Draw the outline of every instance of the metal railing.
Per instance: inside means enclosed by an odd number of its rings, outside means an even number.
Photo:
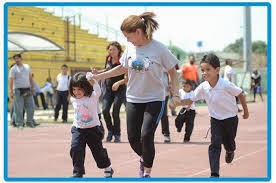
[[[81,29],[88,30],[89,33],[98,35],[100,38],[104,38],[108,41],[117,41],[121,44],[124,45],[128,44],[122,33],[118,30],[112,27],[106,25],[102,23],[96,21],[87,17],[83,17],[84,15],[80,14],[82,13],[77,11],[79,10],[72,9],[74,8],[60,6],[58,7],[50,7],[38,6],[46,11],[51,13],[56,16],[60,17],[61,19],[66,20],[66,17],[70,17],[75,16],[75,23],[71,22],[71,24],[82,27],[81,28]]]

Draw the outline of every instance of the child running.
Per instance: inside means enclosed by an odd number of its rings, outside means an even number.
[[[183,105],[183,106],[175,120],[175,125],[177,129],[177,132],[181,132],[182,126],[183,128],[184,123],[186,123],[185,128],[184,143],[189,142],[190,140],[191,135],[193,131],[194,125],[194,121],[196,113],[195,110],[195,103],[193,102],[190,106],[188,105]],[[187,80],[183,82],[183,88],[179,90],[180,100],[192,98],[194,96],[193,87],[193,83],[191,80]]]
[[[249,115],[245,97],[243,94],[242,89],[238,87],[234,84],[219,77],[220,66],[220,62],[218,57],[214,54],[210,53],[202,58],[200,65],[202,73],[202,77],[206,80],[196,88],[194,92],[195,96],[188,99],[182,100],[181,105],[190,105],[194,102],[201,99],[205,99],[208,105],[211,127],[211,143],[208,150],[209,156],[209,160],[211,172],[211,177],[219,177],[220,160],[221,148],[221,144],[223,144],[226,151],[225,158],[226,163],[231,163],[234,157],[234,152],[236,149],[236,145],[235,140],[238,124],[238,115],[237,117],[238,110],[236,106],[235,96],[237,96],[239,99],[243,108],[243,118],[246,119],[250,116]]]
[[[70,99],[74,109],[74,119],[71,131],[72,135],[71,147],[70,154],[72,159],[73,165],[73,177],[78,178],[82,178],[85,173],[84,163],[85,157],[85,152],[86,144],[88,145],[97,164],[98,168],[104,169],[104,177],[108,178],[112,177],[114,171],[111,167],[111,163],[107,153],[107,150],[103,147],[102,142],[103,133],[100,127],[101,124],[98,116],[98,112],[97,108],[98,104],[98,99],[101,93],[100,87],[97,81],[92,78],[93,74],[89,72],[86,74],[81,72],[77,72],[70,81],[69,90],[71,97]]]

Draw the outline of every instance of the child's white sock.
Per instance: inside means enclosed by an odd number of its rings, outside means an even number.
[[[148,173],[144,172],[144,177],[151,177],[150,174],[151,173]]]
[[[107,167],[106,166],[105,171],[111,171],[111,166]]]
[[[104,177],[107,178],[111,178],[113,174],[113,169],[111,168],[111,164],[110,166],[105,168],[104,171]]]

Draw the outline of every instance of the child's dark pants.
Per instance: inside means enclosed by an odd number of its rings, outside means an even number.
[[[239,117],[236,116],[222,120],[218,120],[216,119],[211,117],[210,121],[211,123],[211,145],[210,143],[208,154],[209,152],[209,161],[210,165],[211,173],[215,173],[219,174],[220,160],[221,148],[221,144],[223,144],[226,151],[235,151],[236,148],[235,139],[237,131],[238,123],[238,118]]]
[[[76,173],[81,175],[85,174],[84,162],[85,158],[85,154],[86,144],[88,145],[97,164],[98,169],[99,168],[105,168],[111,165],[106,149],[104,147],[103,149],[102,140],[102,133],[99,126],[94,127],[90,128],[84,129],[77,128],[73,126],[71,129],[72,138],[70,154],[72,159],[73,165],[73,174]]]
[[[186,108],[182,108],[179,113],[175,120],[175,125],[178,131],[179,132],[180,132],[184,124],[185,123],[186,123],[185,128],[185,134],[184,139],[189,141],[192,133],[193,131],[194,125],[194,121],[196,113],[195,110],[190,109],[190,110],[183,113]]]

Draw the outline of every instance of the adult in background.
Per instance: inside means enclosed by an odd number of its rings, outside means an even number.
[[[65,64],[61,66],[61,73],[58,74],[56,80],[57,84],[56,91],[56,104],[54,112],[55,112],[54,117],[54,119],[56,122],[59,116],[59,112],[61,108],[61,106],[63,107],[62,110],[62,122],[65,123],[67,122],[68,118],[68,113],[69,95],[69,85],[71,77],[69,76],[68,71],[68,66]]]
[[[225,63],[226,65],[224,69],[224,79],[229,81],[235,84],[236,84],[235,79],[235,73],[233,67],[233,63],[231,59],[226,59]],[[238,107],[239,100],[237,96],[234,98],[236,98],[237,108],[238,108],[238,112],[240,112],[243,110]]]
[[[226,65],[224,69],[224,79],[229,81],[235,84],[235,73],[233,68],[233,64],[232,60],[228,59],[225,60],[225,65]]]
[[[102,103],[102,112],[108,131],[106,139],[107,142],[111,142],[114,135],[114,142],[121,142],[121,130],[120,109],[123,102],[125,102],[126,94],[125,75],[121,73],[121,75],[109,78],[102,80],[102,88],[103,92]],[[120,63],[119,60],[123,51],[121,45],[115,41],[110,43],[107,47],[108,55],[105,62],[105,69],[100,71],[92,67],[92,73],[96,74],[97,73],[101,73],[109,70],[121,64]],[[113,106],[112,116],[111,118],[110,111],[112,104]]]
[[[34,78],[34,74],[32,74],[33,81],[34,83],[34,87],[36,91],[36,93],[37,94],[33,95],[35,106],[36,104],[37,109],[39,109],[40,105],[39,107],[38,96],[40,96],[42,106],[44,110],[48,109],[48,107],[45,101],[45,97],[43,91],[42,92],[39,86],[35,81]]]
[[[54,110],[54,106],[55,106],[53,97],[54,93],[53,86],[52,82],[51,77],[47,77],[46,81],[44,85],[40,90],[41,92],[46,93],[46,102],[47,108],[51,103],[51,105]]]
[[[11,99],[13,99],[13,111],[12,118],[14,121],[14,126],[19,128],[22,129],[25,125],[24,121],[23,112],[25,110],[27,115],[26,126],[30,127],[32,128],[36,126],[33,118],[34,116],[34,103],[33,96],[36,92],[34,88],[34,83],[32,77],[30,66],[27,64],[23,64],[21,54],[17,54],[12,57],[15,61],[15,65],[10,69],[9,76],[9,90],[10,88],[9,94]]]
[[[152,38],[152,34],[158,27],[158,22],[153,18],[155,14],[151,12],[146,12],[140,15],[132,15],[125,18],[121,25],[121,30],[129,43],[120,60],[120,65],[106,72],[92,76],[96,79],[102,79],[109,78],[124,74],[128,72],[127,92],[126,93],[127,98],[126,115],[128,139],[131,147],[140,158],[139,165],[140,168],[139,175],[144,178],[150,178],[155,154],[154,137],[156,129],[164,110],[165,102],[165,87],[163,83],[163,79],[164,71],[168,73],[171,81],[174,94],[178,94],[178,87],[177,74],[175,66],[178,62],[176,58],[168,49],[165,45]],[[175,102],[179,102],[179,98],[175,96],[171,99]]]
[[[261,84],[261,76],[260,72],[256,69],[254,69],[252,74],[251,77],[251,89],[252,87],[254,97],[253,102],[255,102],[257,92],[260,96],[262,101],[263,101],[262,91]]]
[[[189,80],[193,82],[193,85],[195,89],[199,83],[198,71],[198,67],[195,64],[195,56],[191,54],[190,56],[189,54],[189,61],[188,63],[184,63],[181,68],[182,72],[182,79],[185,80]]]

